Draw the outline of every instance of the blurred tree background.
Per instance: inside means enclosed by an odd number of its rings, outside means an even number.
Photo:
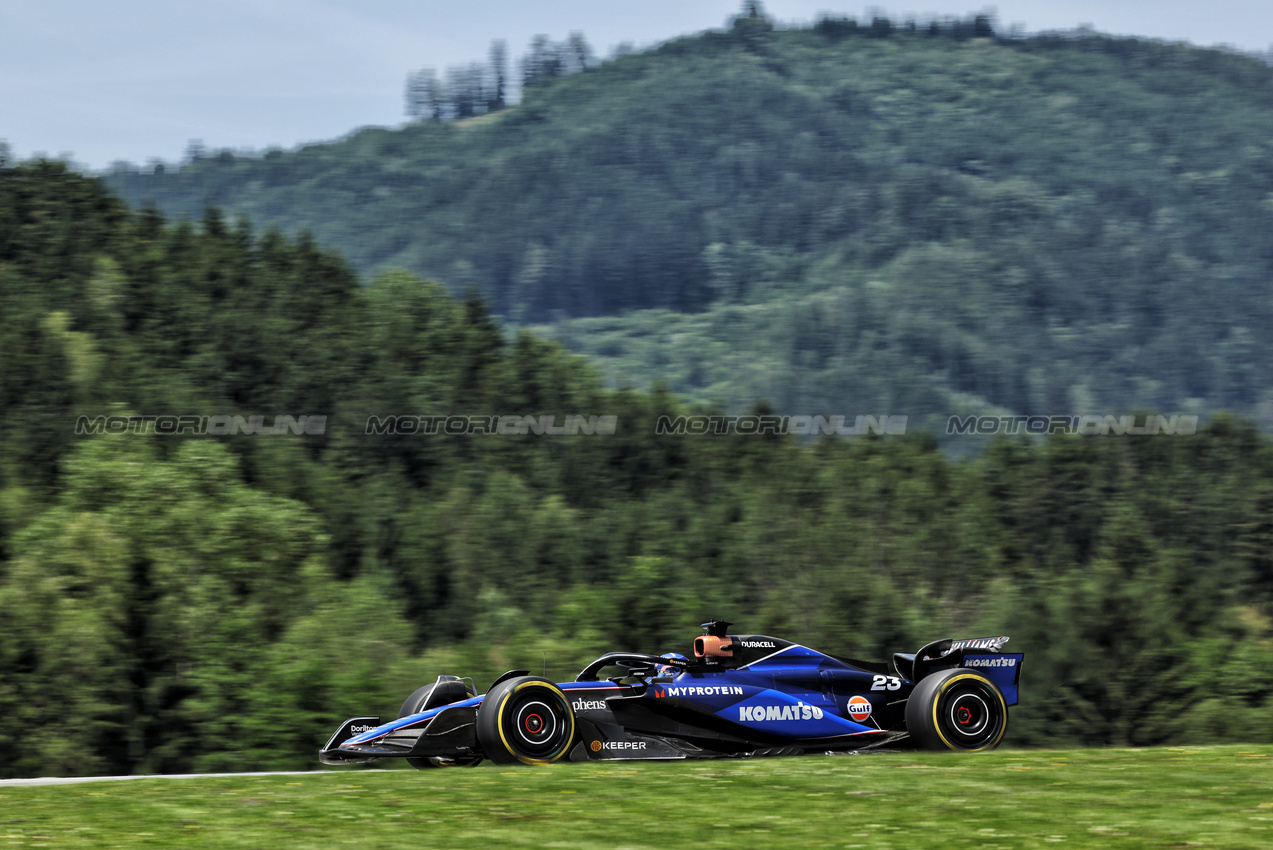
[[[1229,53],[1098,37],[996,40],[983,18],[928,28],[831,20],[793,32],[744,15],[731,28],[539,80],[516,108],[357,134],[340,143],[250,159],[215,153],[164,175],[83,176],[56,162],[0,163],[0,775],[316,767],[315,751],[342,718],[367,711],[392,714],[405,694],[441,673],[475,676],[480,687],[513,666],[567,678],[603,650],[687,651],[697,623],[714,616],[846,655],[881,658],[939,637],[1008,633],[1027,659],[1010,737],[1016,745],[1273,741],[1273,444],[1252,419],[1215,415],[1195,436],[1004,438],[958,458],[927,433],[800,442],[795,436],[656,435],[658,417],[715,412],[767,396],[781,412],[990,413],[1146,409],[1258,412],[1268,400],[1269,69]],[[368,434],[368,416],[462,414],[616,416],[613,436]],[[324,433],[235,435],[76,434],[77,418],[133,415],[326,415]],[[626,364],[648,389],[615,389],[600,369],[522,324],[550,319],[565,342]],[[169,211],[126,204],[144,194]]]

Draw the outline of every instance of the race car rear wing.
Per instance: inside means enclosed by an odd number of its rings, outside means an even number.
[[[1010,638],[1006,636],[966,639],[943,639],[929,643],[914,654],[894,653],[893,666],[901,677],[916,683],[932,672],[953,667],[975,667],[999,686],[1009,705],[1016,704],[1018,678],[1023,654],[1004,654],[1003,648]]]
[[[966,653],[961,662],[961,667],[971,669],[994,682],[1004,697],[1007,706],[1017,705],[1020,674],[1024,653],[970,654]]]

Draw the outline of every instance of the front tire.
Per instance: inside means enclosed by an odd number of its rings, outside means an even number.
[[[926,677],[916,686],[907,702],[906,711],[907,728],[912,739],[923,749],[973,752],[987,751],[999,746],[1007,727],[1007,706],[1002,694],[994,683],[980,674],[966,669],[957,668],[939,671]]]
[[[476,729],[478,741],[486,757],[496,764],[519,764],[541,765],[556,762],[568,754],[576,738],[575,718],[568,699],[562,690],[546,679],[530,676],[524,676],[501,682],[485,696],[477,714]]]

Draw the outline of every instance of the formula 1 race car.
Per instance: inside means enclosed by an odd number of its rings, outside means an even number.
[[[1023,655],[1002,652],[1007,637],[934,641],[913,654],[896,653],[891,665],[836,657],[772,636],[727,634],[729,623],[713,621],[694,642],[694,660],[672,653],[659,656],[625,652],[609,652],[586,666],[573,682],[555,683],[517,669],[499,677],[484,696],[478,696],[471,680],[444,675],[408,696],[397,719],[381,725],[379,717],[357,717],[344,722],[320,752],[321,762],[335,766],[401,756],[417,768],[477,765],[484,757],[498,764],[547,764],[558,761],[709,758],[868,750],[893,745],[980,752],[998,746],[1006,730],[1009,706],[1016,704]],[[620,674],[601,679],[600,672],[615,667]]]

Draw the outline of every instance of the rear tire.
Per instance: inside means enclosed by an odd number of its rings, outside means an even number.
[[[458,679],[444,679],[433,684],[423,686],[408,696],[400,708],[399,719],[439,706],[476,696]],[[482,761],[483,757],[479,755],[453,758],[435,757],[407,757],[406,762],[416,769],[429,769],[441,767],[474,767]]]
[[[1007,728],[1007,706],[1002,694],[994,683],[980,674],[966,669],[958,668],[939,671],[927,676],[916,686],[907,702],[906,711],[907,728],[912,739],[921,747],[927,749],[972,752],[988,751],[998,746]]]
[[[576,727],[574,713],[564,692],[553,683],[543,678],[524,676],[501,682],[487,694],[478,710],[476,728],[478,741],[486,757],[496,764],[520,764],[541,765],[556,762],[568,754],[576,739]]]

